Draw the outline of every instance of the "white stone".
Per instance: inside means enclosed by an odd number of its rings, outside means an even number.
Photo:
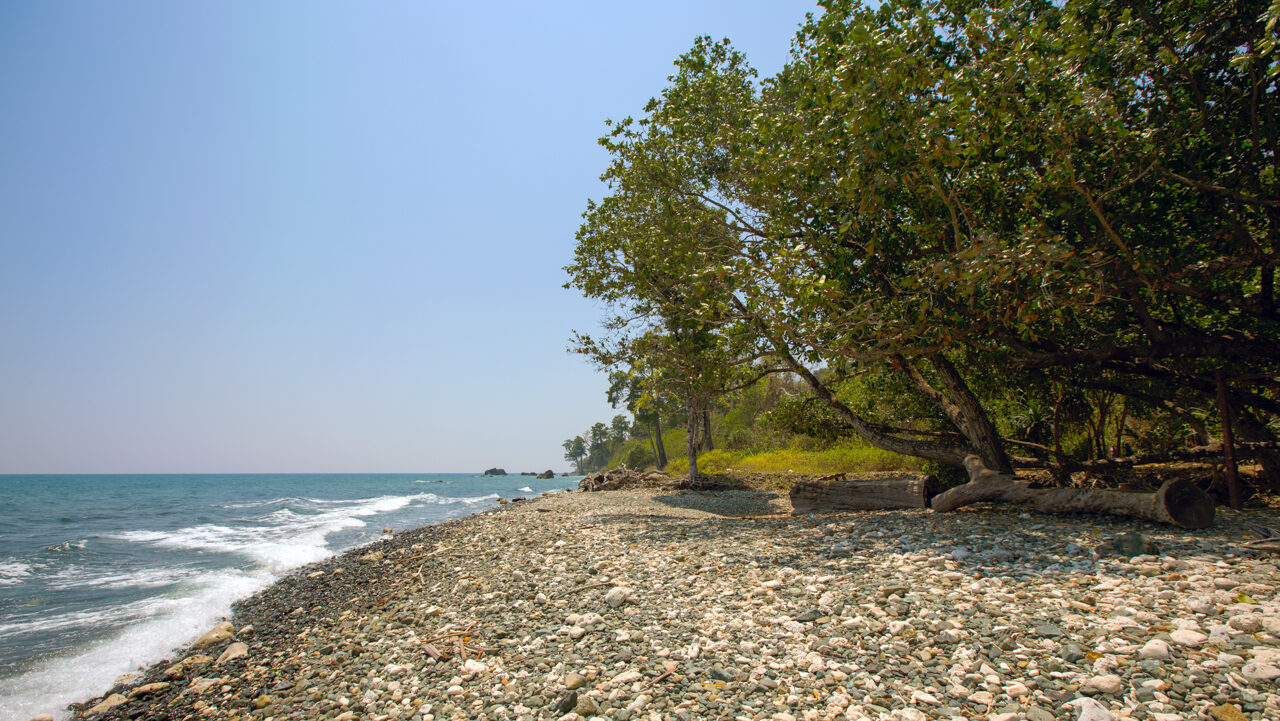
[[[192,644],[191,648],[195,649],[218,644],[231,638],[234,632],[234,628],[232,624],[228,622],[223,622],[218,624]]]
[[[1280,677],[1280,666],[1267,663],[1252,662],[1245,665],[1241,672],[1244,677],[1251,682],[1266,682],[1273,681]]]
[[[215,662],[215,665],[220,665],[228,661],[244,657],[248,655],[248,646],[242,642],[234,642],[227,647]]]
[[[1114,694],[1122,692],[1125,686],[1123,680],[1119,675],[1113,674],[1108,674],[1089,678],[1085,685],[1100,692],[1108,694]]]
[[[632,683],[643,678],[642,674],[634,670],[629,670],[621,673],[614,677],[611,682],[615,685],[624,685]]]
[[[934,696],[921,690],[915,690],[912,694],[911,699],[912,703],[920,703],[930,705],[941,705],[941,702]]]
[[[1065,703],[1062,707],[1073,707],[1078,713],[1077,721],[1115,721],[1115,717],[1108,708],[1093,698],[1081,697]]]
[[[1005,693],[1014,698],[1020,698],[1028,695],[1031,693],[1029,688],[1024,683],[1018,682],[1013,682],[1004,688]]]
[[[1145,644],[1139,652],[1139,657],[1143,659],[1162,660],[1168,659],[1171,655],[1171,650],[1169,646],[1165,641],[1158,639],[1153,639]]]
[[[464,694],[464,689],[459,685],[452,685],[446,689],[446,694],[452,696],[456,696]]]
[[[1174,643],[1185,646],[1194,647],[1198,646],[1205,641],[1208,637],[1207,635],[1193,630],[1183,628],[1172,631],[1169,636]]]
[[[1249,650],[1248,653],[1252,660],[1262,663],[1267,663],[1280,665],[1280,648],[1268,647],[1256,647]]]
[[[1213,611],[1215,604],[1212,598],[1205,596],[1190,598],[1186,602],[1186,606],[1192,611],[1196,613],[1209,613]]]
[[[978,691],[968,696],[967,700],[976,704],[990,706],[994,701],[994,695],[989,692],[983,691]]]
[[[475,674],[481,674],[487,671],[488,667],[484,663],[474,659],[467,659],[462,666],[462,670],[464,673]]]
[[[624,604],[629,598],[630,592],[626,589],[622,587],[613,587],[605,596],[605,602],[612,608],[617,608]]]
[[[1262,617],[1252,614],[1247,615],[1238,615],[1231,618],[1228,623],[1231,628],[1246,633],[1257,633],[1263,630]]]

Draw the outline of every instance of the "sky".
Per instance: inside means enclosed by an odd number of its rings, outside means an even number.
[[[606,192],[598,177],[609,159],[596,142],[607,119],[639,114],[698,35],[729,38],[766,77],[782,67],[796,29],[815,3],[784,0],[652,0],[642,3],[560,2],[52,2],[0,2],[0,397],[0,473],[477,472],[494,465],[513,471],[567,470],[561,442],[618,413],[607,404],[605,376],[566,349],[571,330],[595,330],[605,310],[562,286],[585,202]]]

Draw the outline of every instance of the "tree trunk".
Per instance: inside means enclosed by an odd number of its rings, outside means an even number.
[[[1119,419],[1116,425],[1116,438],[1115,447],[1117,457],[1124,457],[1130,455],[1124,451],[1124,432],[1127,421],[1127,399],[1124,399],[1121,404]]]
[[[1012,473],[1012,465],[1004,447],[1003,442],[980,399],[975,395],[951,362],[941,353],[928,356],[930,360],[955,404],[959,407],[964,423],[961,429],[963,434],[973,443],[979,454],[991,467],[1007,473]]]
[[[792,514],[841,510],[871,510],[901,508],[928,508],[929,500],[942,490],[937,480],[931,476],[904,478],[893,478],[862,481],[844,481],[803,480],[795,483],[790,490],[790,498],[793,508]]]
[[[1031,488],[1028,483],[1017,481],[1013,476],[986,469],[980,458],[971,455],[964,460],[971,481],[933,497],[929,505],[936,511],[949,511],[975,502],[992,501],[1011,503],[1032,510],[1043,512],[1088,512],[1137,517],[1185,528],[1203,528],[1212,525],[1214,516],[1214,501],[1192,482],[1185,480],[1168,480],[1154,493],[1136,493],[1075,488],[1045,489]]]
[[[732,296],[731,301],[744,316],[752,321],[774,348],[781,360],[811,389],[815,396],[835,412],[859,437],[876,448],[899,454],[956,465],[962,465],[964,457],[970,450],[959,444],[945,444],[934,441],[906,439],[886,432],[858,415],[832,394],[810,370],[796,359],[787,346],[758,317],[754,316],[740,299]]]
[[[667,464],[667,458],[663,441],[660,414],[654,413],[654,440],[656,465],[659,470],[663,469]]]
[[[697,404],[694,395],[691,390],[688,397],[687,426],[687,446],[689,478],[691,484],[696,483],[698,478],[697,465],[697,445],[698,419]]]
[[[1004,449],[1003,444],[982,404],[972,392],[953,365],[942,354],[935,354],[928,357],[947,391],[943,392],[934,387],[915,365],[900,355],[893,358],[898,370],[904,373],[922,395],[939,409],[953,426],[965,437],[986,463],[1007,473],[1012,473],[1012,465]]]
[[[711,428],[711,412],[709,406],[709,402],[703,405],[702,416],[702,425],[703,429],[702,446],[702,451],[710,451],[714,450]]]
[[[1240,441],[1248,443],[1273,442],[1277,440],[1275,436],[1266,425],[1260,422],[1252,412],[1242,409],[1235,412],[1235,418],[1236,428]],[[1261,466],[1265,479],[1264,484],[1274,492],[1280,493],[1280,451],[1272,449],[1260,449],[1254,452],[1254,457]]]

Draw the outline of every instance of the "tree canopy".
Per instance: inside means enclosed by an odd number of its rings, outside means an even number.
[[[569,284],[616,310],[600,337],[579,335],[578,346],[606,364],[676,358],[663,364],[690,394],[782,370],[802,377],[845,426],[880,448],[957,465],[973,453],[990,469],[1074,464],[1050,438],[1016,438],[999,406],[1007,402],[1062,411],[1064,389],[1115,394],[1152,414],[1167,414],[1205,425],[1222,378],[1241,438],[1280,484],[1274,429],[1280,410],[1280,320],[1275,307],[1274,273],[1280,258],[1280,102],[1280,59],[1275,51],[1280,5],[1262,1],[1082,2],[889,0],[876,8],[833,0],[807,18],[783,70],[763,81],[729,42],[699,38],[641,119],[612,123],[603,143],[614,159],[604,176],[611,192],[585,212]],[[893,426],[870,419],[834,390],[866,373],[892,373],[921,411]]]

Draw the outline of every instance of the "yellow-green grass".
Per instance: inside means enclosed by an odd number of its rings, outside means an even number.
[[[699,472],[716,474],[738,472],[761,473],[794,473],[810,475],[888,471],[919,472],[921,468],[919,459],[895,454],[866,445],[858,441],[846,441],[824,450],[806,450],[787,448],[755,452],[751,451],[730,451],[718,449],[698,455]],[[666,470],[676,475],[688,472],[688,459],[682,454],[670,453],[670,462]]]

